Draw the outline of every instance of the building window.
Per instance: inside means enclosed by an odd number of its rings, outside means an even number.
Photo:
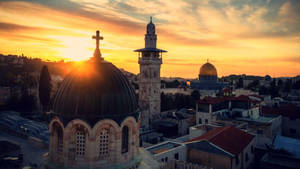
[[[175,160],[179,160],[179,154],[177,152],[174,156]]]
[[[296,134],[296,129],[290,128],[289,130],[290,134]]]
[[[63,152],[63,133],[61,127],[57,134],[58,138],[57,143],[57,151],[58,155],[62,156]]]
[[[246,152],[245,157],[246,162],[249,160],[248,153],[247,154]]]
[[[240,164],[239,163],[239,158],[240,157],[236,156],[236,165]]]
[[[251,153],[254,153],[254,148],[255,147],[251,146]]]
[[[208,119],[205,119],[205,124],[208,124]]]
[[[77,131],[76,134],[76,158],[80,158],[84,157],[85,153],[85,133],[82,131]]]
[[[128,152],[129,137],[129,130],[127,126],[124,126],[122,130],[122,153],[124,153]]]
[[[57,151],[58,156],[62,156],[63,152],[63,131],[61,126],[56,122],[55,122],[53,126],[54,134],[56,138],[54,139],[55,141],[56,153]]]
[[[99,142],[99,158],[102,159],[107,158],[109,155],[109,130],[107,129],[103,129],[100,131]]]
[[[165,162],[168,162],[168,157],[165,157]]]
[[[198,121],[199,121],[199,124],[202,124],[202,119],[200,117]]]

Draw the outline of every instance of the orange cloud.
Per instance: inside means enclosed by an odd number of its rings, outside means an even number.
[[[63,58],[71,60],[85,60],[92,56],[94,45],[94,41],[90,38],[98,28],[105,39],[101,42],[101,49],[104,57],[119,67],[135,73],[139,72],[137,60],[137,55],[133,50],[144,46],[144,37],[147,20],[149,15],[154,15],[158,37],[158,48],[169,50],[163,57],[162,76],[176,76],[196,78],[200,67],[209,58],[217,67],[219,76],[231,74],[246,74],[280,76],[284,75],[291,76],[300,74],[299,55],[300,37],[299,24],[294,22],[299,16],[294,4],[289,1],[283,4],[278,8],[277,13],[273,14],[271,21],[265,18],[275,9],[270,9],[267,5],[254,7],[248,4],[241,4],[239,8],[235,7],[229,1],[197,1],[193,2],[181,0],[174,0],[170,1],[162,0],[148,1],[142,0],[138,1],[132,0],[122,2],[114,1],[73,0],[69,1],[61,0],[61,3],[68,3],[69,7],[60,4],[51,6],[51,2],[36,2],[8,1],[0,2],[0,44],[0,53],[24,54],[45,59],[59,60]]]

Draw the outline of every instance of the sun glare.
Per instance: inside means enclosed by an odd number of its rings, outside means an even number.
[[[56,37],[57,39],[61,41],[62,47],[57,49],[62,57],[72,61],[82,61],[87,60],[91,57],[93,56],[93,52],[92,48],[94,45],[91,40],[86,38],[85,36],[84,38],[78,37]]]

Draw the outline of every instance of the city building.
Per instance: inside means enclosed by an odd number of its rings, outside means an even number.
[[[261,101],[256,99],[252,99],[248,96],[240,95],[242,96],[236,97],[205,97],[197,102],[196,107],[197,115],[196,113],[197,124],[209,124],[213,121],[217,120],[218,116],[231,117],[248,117],[252,119],[256,119],[259,118],[259,109]]]
[[[281,125],[282,135],[284,136],[300,139],[300,107],[292,104],[288,104],[290,105],[285,105],[278,107],[268,107],[266,106],[262,107],[262,114],[266,116],[282,116],[282,127]]]
[[[260,168],[263,169],[299,169],[300,163],[300,140],[282,136],[276,136],[273,142],[268,151],[262,158],[260,162]]]
[[[0,140],[0,160],[1,168],[16,168],[21,166],[23,159],[23,155],[21,149],[21,148],[18,144],[5,140]]]
[[[185,144],[172,141],[166,141],[149,147],[145,149],[148,151],[152,154],[157,161],[164,163],[168,163],[168,162],[177,160],[180,161],[186,161],[186,148]]]
[[[198,163],[214,169],[247,169],[252,164],[254,159],[254,155],[255,135],[250,134],[246,132],[236,128],[227,126],[213,129],[204,134],[200,136],[190,140],[186,143],[187,149],[187,161],[193,163]]]
[[[4,105],[11,96],[10,97],[11,93],[11,88],[9,87],[0,87],[0,105]]]
[[[200,69],[198,77],[198,80],[193,80],[188,82],[191,88],[195,90],[195,89],[199,90],[202,96],[215,96],[219,91],[220,90],[226,86],[228,85],[223,83],[218,82],[218,77],[217,70],[213,64],[212,64],[207,61],[207,63],[203,64]]]
[[[161,112],[161,119],[155,122],[154,123],[153,125],[157,132],[163,133],[164,137],[171,138],[172,138],[185,135],[189,133],[189,130],[190,126],[194,126],[195,124],[195,118],[196,114],[194,110],[190,109],[182,108],[183,109],[175,110],[171,110],[163,112]]]
[[[93,38],[96,39],[96,48],[93,57],[85,63],[65,77],[57,92],[53,107],[53,112],[56,116],[53,117],[49,125],[50,136],[49,153],[45,160],[45,169],[55,169],[62,168],[66,169],[77,168],[112,168],[125,169],[145,168],[140,166],[142,158],[139,154],[139,136],[140,114],[134,90],[129,83],[127,79],[118,68],[103,59],[99,47],[99,42],[102,38],[98,30]]]
[[[281,116],[261,116],[261,108],[263,101],[261,97],[254,95],[249,96],[241,95],[237,97],[206,97],[199,100],[196,106],[196,124],[199,125],[206,124],[210,124],[218,126],[234,126],[237,128],[243,129],[252,134],[257,135],[257,142],[256,146],[265,149],[265,144],[270,144],[275,136],[281,133],[281,128],[282,122]]]

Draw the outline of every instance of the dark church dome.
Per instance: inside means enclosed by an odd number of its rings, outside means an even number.
[[[117,68],[112,64],[103,60],[95,59],[85,63],[77,69],[73,71],[65,78],[57,91],[53,107],[53,111],[60,114],[63,120],[71,120],[77,118],[83,119],[90,123],[94,123],[103,118],[113,119],[118,122],[120,122],[129,115],[137,117],[138,106],[134,90],[127,79],[118,68]]]
[[[215,66],[208,62],[206,63],[205,64],[201,66],[199,76],[217,76],[217,71],[215,67]]]

